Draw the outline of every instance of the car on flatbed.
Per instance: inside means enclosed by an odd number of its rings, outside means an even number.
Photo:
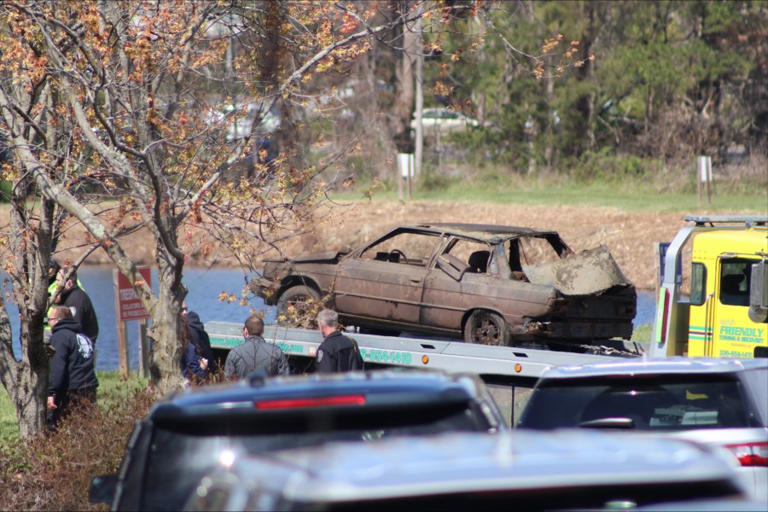
[[[677,357],[667,359],[626,361],[551,368],[543,373],[533,389],[516,425],[518,429],[554,430],[568,428],[616,429],[660,434],[697,442],[729,454],[754,499],[762,501],[768,511],[768,359],[736,360]]]
[[[508,429],[508,425],[481,380],[476,377],[443,374],[439,372],[381,370],[383,371],[284,377],[243,379],[240,384],[190,388],[155,404],[146,417],[138,422],[128,442],[118,474],[95,476],[91,483],[91,502],[110,504],[112,510],[179,510],[202,476],[233,457],[279,449],[318,445],[333,440],[373,441],[384,437],[417,436],[448,431],[478,431],[492,433]]]
[[[694,497],[739,506],[743,499],[743,489],[727,461],[695,444],[678,440],[625,436],[621,438],[602,432],[572,430],[549,433],[518,431],[491,435],[475,433],[453,433],[417,438],[382,439],[374,443],[331,443],[321,447],[280,451],[234,460],[202,478],[185,506],[190,511],[227,510],[235,511],[256,510],[268,511],[315,510],[332,511],[375,510],[626,510],[662,503],[673,507]]]
[[[494,345],[507,345],[525,343],[564,344],[570,347],[617,338],[631,338],[637,300],[635,287],[626,279],[605,247],[574,253],[557,232],[520,227],[477,224],[444,224],[434,223],[397,227],[357,249],[266,261],[262,275],[251,280],[251,289],[269,305],[277,305],[278,321],[299,317],[302,311],[322,302],[337,310],[343,322],[376,334],[397,334],[403,331],[426,334],[463,337],[466,342]]]

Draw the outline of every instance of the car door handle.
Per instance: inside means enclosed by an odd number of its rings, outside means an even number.
[[[420,284],[422,281],[422,279],[412,278],[411,277],[410,282],[416,284]]]

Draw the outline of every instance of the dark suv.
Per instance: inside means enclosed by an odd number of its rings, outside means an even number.
[[[253,454],[279,449],[318,445],[330,440],[372,440],[392,436],[429,434],[451,431],[470,431],[493,432],[508,428],[495,403],[480,380],[469,376],[450,376],[435,372],[407,371],[379,371],[341,374],[242,380],[238,385],[190,389],[156,404],[147,416],[138,423],[131,436],[118,474],[94,477],[91,486],[91,502],[111,503],[112,510],[179,510],[201,477],[221,464],[227,465],[242,454]]]

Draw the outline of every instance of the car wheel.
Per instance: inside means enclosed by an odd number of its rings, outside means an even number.
[[[483,310],[475,310],[469,317],[464,327],[464,336],[465,342],[470,343],[505,346],[509,344],[507,328],[505,321],[499,314]]]
[[[320,295],[316,290],[308,286],[302,285],[297,285],[286,289],[279,297],[277,303],[277,323],[280,325],[289,325],[303,327],[313,327],[313,322],[321,304],[319,299]]]

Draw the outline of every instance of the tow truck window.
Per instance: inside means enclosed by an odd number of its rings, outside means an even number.
[[[693,262],[691,269],[691,283],[690,304],[698,306],[704,304],[706,297],[706,267],[703,263]]]
[[[720,281],[721,282],[720,293],[720,302],[725,305],[749,306],[749,286],[751,274],[751,261],[743,259],[729,259],[722,261]]]

